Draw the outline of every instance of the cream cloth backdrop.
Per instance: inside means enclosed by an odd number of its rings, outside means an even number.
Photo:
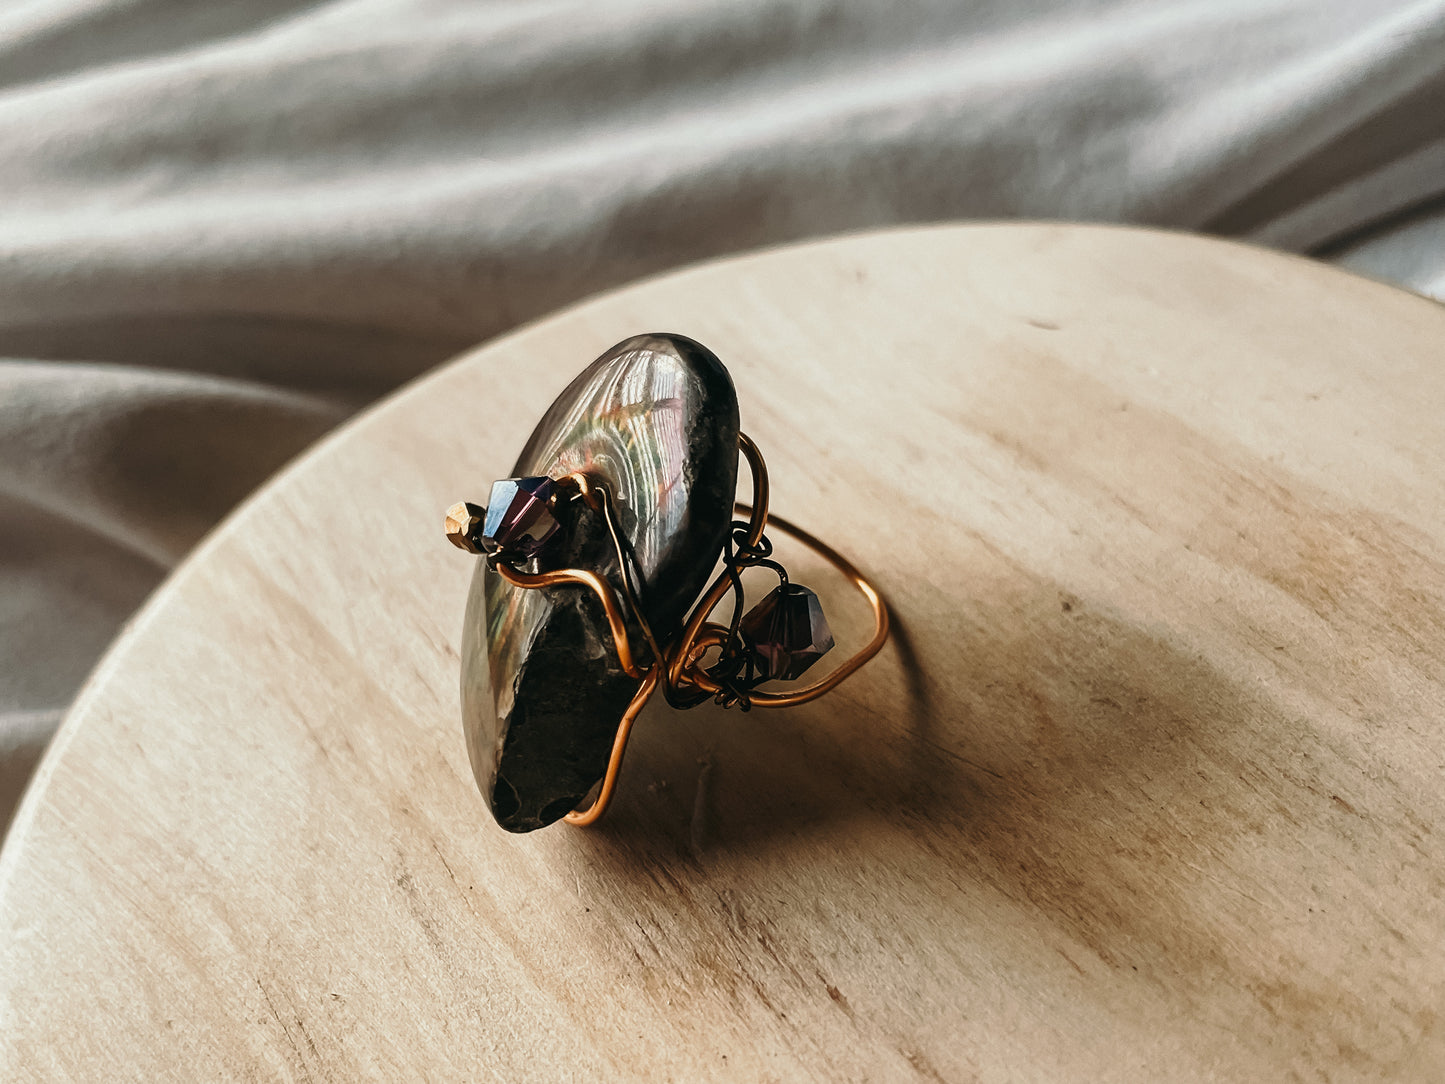
[[[1346,0],[1142,2],[1035,0],[964,3],[742,0],[661,3],[227,0],[12,0],[0,8],[0,554],[0,823],[77,687],[124,619],[222,513],[281,464],[356,408],[466,346],[607,286],[709,256],[839,231],[930,220],[1017,217],[1129,221],[1220,232],[1331,257],[1429,292],[1445,289],[1445,3]]]

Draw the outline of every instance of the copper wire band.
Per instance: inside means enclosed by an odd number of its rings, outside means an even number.
[[[597,822],[611,802],[634,721],[663,679],[675,689],[698,690],[712,696],[725,692],[722,685],[707,674],[700,661],[710,648],[723,648],[730,633],[726,627],[706,620],[732,587],[732,579],[726,570],[719,574],[690,613],[678,642],[645,671],[637,663],[627,629],[626,612],[610,582],[588,570],[568,569],[536,574],[524,573],[499,560],[493,567],[504,580],[515,587],[532,589],[568,583],[588,587],[600,600],[613,636],[620,664],[628,675],[642,682],[619,724],[609,762],[595,800],[587,808],[570,812],[564,819],[572,825],[585,826]],[[853,564],[815,536],[782,518],[768,515],[769,486],[766,465],[755,443],[744,434],[739,434],[739,448],[749,465],[754,488],[752,503],[736,502],[735,509],[749,517],[743,546],[756,547],[770,523],[819,554],[842,573],[864,596],[874,613],[875,631],[868,644],[818,682],[798,690],[774,693],[751,691],[748,698],[753,707],[784,707],[807,702],[829,692],[878,653],[889,636],[889,612],[880,594]],[[584,501],[609,519],[609,530],[613,529],[609,494],[584,474],[576,473],[559,480],[572,484]]]

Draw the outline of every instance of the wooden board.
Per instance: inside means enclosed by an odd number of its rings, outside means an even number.
[[[494,343],[421,382],[323,443],[230,519],[159,593],[103,663],[63,727],[0,859],[0,1078],[119,1080],[944,1080],[1441,1079],[1445,1054],[1445,311],[1424,300],[1296,258],[1185,236],[1081,226],[923,228],[796,247],[688,270],[599,299]],[[493,826],[473,785],[458,721],[457,647],[470,561],[442,537],[442,509],[505,473],[539,413],[578,369],[611,343],[640,330],[677,330],[706,342],[733,368],[746,429],[769,457],[776,509],[830,539],[878,579],[896,610],[897,638],[869,668],[820,702],[785,713],[647,710],[614,809],[602,828],[508,836]],[[866,631],[864,609],[815,559],[788,549],[793,575],[822,591],[845,647]]]

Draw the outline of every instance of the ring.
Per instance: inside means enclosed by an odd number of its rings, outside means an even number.
[[[807,532],[770,513],[768,477],[764,457],[739,426],[738,400],[730,375],[714,353],[687,337],[659,333],[632,337],[603,354],[574,380],[543,415],[508,478],[494,482],[485,508],[462,500],[446,511],[446,533],[453,544],[480,557],[469,592],[462,642],[462,705],[468,752],[478,787],[501,828],[524,833],[563,820],[578,826],[596,823],[612,800],[633,722],[659,688],[670,705],[683,710],[710,700],[726,708],[783,707],[803,703],[830,691],[879,652],[889,634],[889,612],[878,591],[846,558]],[[765,533],[770,525],[795,538],[840,570],[870,604],[876,625],[871,641],[824,677],[804,687],[762,688],[772,682],[795,682],[835,644],[817,594],[790,579]],[[773,574],[778,585],[747,609],[742,573],[755,567]],[[740,455],[751,471],[750,501],[735,500]],[[734,612],[725,624],[709,619],[729,594]]]

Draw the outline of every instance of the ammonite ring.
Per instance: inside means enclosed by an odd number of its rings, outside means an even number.
[[[486,508],[462,501],[446,512],[446,534],[460,548],[482,556],[472,580],[463,634],[462,701],[468,750],[476,780],[499,825],[513,832],[530,831],[563,819],[578,826],[596,822],[612,798],[632,723],[658,689],[676,709],[709,701],[743,710],[799,704],[828,692],[878,652],[888,637],[888,612],[878,592],[851,564],[824,543],[769,513],[767,468],[755,444],[740,431],[737,397],[729,373],[711,351],[682,335],[650,334],[632,337],[603,354],[565,389],[539,422],[508,478],[494,483]],[[788,577],[764,532],[772,524],[815,550],[846,575],[872,606],[876,631],[868,644],[825,677],[804,687],[763,688],[771,682],[794,682],[835,645],[816,594]],[[751,609],[744,607],[743,570],[761,567],[776,576],[778,585]],[[752,474],[752,501],[735,503],[740,451]],[[734,595],[733,615],[726,625],[708,620],[727,595]]]

